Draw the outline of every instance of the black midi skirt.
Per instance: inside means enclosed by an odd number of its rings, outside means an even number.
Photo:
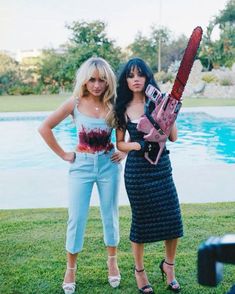
[[[132,220],[130,234],[130,240],[137,243],[145,243],[178,238],[183,236],[183,229],[180,206],[176,189],[173,179],[171,163],[169,157],[169,152],[165,149],[157,165],[150,164],[145,158],[135,151],[130,151],[127,158],[125,168],[125,185],[129,200],[132,212]]]

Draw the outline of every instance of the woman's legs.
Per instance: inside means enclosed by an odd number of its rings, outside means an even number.
[[[76,270],[77,258],[78,253],[72,254],[68,252],[67,253],[67,267],[64,279],[64,283],[70,283],[75,281]],[[70,269],[74,269],[75,270],[70,270]]]
[[[117,253],[117,247],[112,247],[108,246],[107,249],[108,256],[115,256]]]
[[[166,259],[167,262],[173,264],[175,261],[176,251],[178,242],[178,238],[176,239],[166,240],[164,241],[165,245],[165,249]]]
[[[69,197],[68,220],[66,241],[67,259],[67,267],[64,279],[64,283],[71,283],[75,282],[76,269],[77,255],[81,251],[83,247],[84,237],[87,220],[92,189],[94,182],[94,177],[92,173],[84,181],[85,173],[83,174],[83,178],[81,172],[75,168],[70,170],[69,177]]]
[[[135,267],[138,270],[140,270],[144,268],[144,263],[143,259],[144,253],[144,245],[142,242],[141,244],[139,243],[131,242],[133,255],[134,255]]]
[[[65,273],[64,282],[64,283],[68,283],[75,282],[76,270],[77,258],[78,254],[72,254],[68,252],[67,253],[67,268]],[[117,253],[117,248],[115,247],[107,247],[108,261],[108,266],[109,276],[113,276],[114,277],[120,275],[117,263],[116,255]],[[74,269],[75,270],[70,270],[70,269]]]
[[[117,246],[119,242],[119,224],[118,201],[117,188],[118,182],[116,182],[114,177],[113,181],[110,179],[97,182],[99,192],[100,200],[100,208],[103,226],[104,238],[104,242],[107,248],[108,257],[107,260],[108,272],[108,276],[111,277],[111,280],[117,276],[120,284],[120,274],[117,262]]]
[[[178,241],[178,239],[173,239],[169,240],[165,240],[165,261],[167,261],[163,263],[163,269],[167,276],[167,284],[169,284],[173,281],[175,280],[175,274],[174,267],[176,252]]]
[[[107,247],[117,247],[119,240],[119,221],[118,198],[119,185],[120,177],[119,164],[112,163],[109,157],[105,158],[102,158],[100,163],[101,167],[97,179],[97,186],[99,194],[100,206],[100,210],[102,219],[104,236],[104,242]],[[114,250],[113,248],[109,250]]]
[[[118,199],[118,195],[120,175],[119,166],[118,164],[112,163],[108,155],[105,155],[100,160],[100,171],[97,180],[97,187],[99,192],[100,206],[100,210],[102,219],[104,236],[104,242],[107,248],[108,258],[107,263],[109,272],[109,276],[119,276],[119,271],[117,263],[117,246],[119,242],[119,222]]]
[[[112,247],[108,246],[107,249],[108,258],[107,262],[108,266],[108,275],[111,276],[118,276],[120,274],[117,262],[117,247]]]
[[[66,250],[72,254],[78,253],[82,250],[83,246],[85,230],[87,221],[91,195],[93,184],[94,183],[92,180],[85,182],[78,177],[73,176],[72,178],[70,175],[69,182],[69,204],[68,213],[69,215],[67,229],[66,246]]]
[[[145,271],[143,271],[144,267],[144,245],[143,243],[139,243],[131,242],[132,246],[132,251],[134,256],[135,266],[135,275],[137,283],[138,288],[140,289],[149,284],[149,282]],[[151,292],[153,288],[149,288],[143,291],[145,291],[145,293]]]

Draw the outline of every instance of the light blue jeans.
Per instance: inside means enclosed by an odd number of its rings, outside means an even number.
[[[115,247],[119,244],[119,239],[118,191],[119,184],[121,164],[111,162],[110,156],[115,152],[112,149],[109,153],[105,154],[76,153],[76,159],[74,163],[72,163],[69,172],[69,207],[68,211],[69,215],[68,221],[66,243],[66,249],[69,253],[74,254],[80,252],[83,247],[85,230],[86,226],[92,190],[94,183],[96,183],[98,188],[100,204],[100,210],[103,224],[104,242],[106,246]]]

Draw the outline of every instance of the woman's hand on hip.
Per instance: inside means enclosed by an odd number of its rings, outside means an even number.
[[[127,155],[126,152],[117,151],[113,153],[111,157],[111,161],[114,162],[119,162],[123,160],[126,156]]]
[[[67,161],[71,163],[73,163],[75,161],[76,157],[76,153],[74,152],[65,152],[63,158],[63,160]]]

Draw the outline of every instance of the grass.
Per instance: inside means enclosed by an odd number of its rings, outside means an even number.
[[[235,106],[235,96],[234,99],[228,99],[222,98],[224,99],[214,98],[187,98],[189,99],[185,98],[183,101],[183,107],[191,107],[216,106]]]
[[[0,111],[3,112],[17,112],[38,111],[50,111],[55,109],[62,103],[67,99],[67,97],[60,95],[29,95],[25,96],[0,96]]]
[[[66,209],[28,209],[26,210],[0,210],[0,217],[1,221],[0,234],[0,292],[6,294],[28,294],[32,293],[45,294],[62,294],[61,285],[63,278],[66,262],[64,249],[67,213]],[[228,233],[234,233],[235,202],[228,203],[194,204],[182,204],[185,236],[180,240],[176,262],[177,277],[182,287],[182,294],[212,293],[225,294],[235,280],[234,266],[225,264],[223,281],[215,288],[199,286],[197,282],[197,251],[199,244],[210,236],[221,236]],[[78,258],[77,287],[76,293],[84,294],[97,293],[117,294],[122,293],[129,294],[138,293],[133,272],[133,259],[130,247],[129,237],[130,217],[130,208],[123,205],[120,209],[120,227],[121,239],[119,247],[119,265],[122,276],[121,286],[117,289],[111,289],[107,282],[106,255],[102,238],[102,226],[99,214],[99,208],[91,207],[86,233],[84,248]],[[158,266],[164,254],[162,241],[146,245],[145,266],[150,280],[157,294],[169,293],[166,289],[166,285],[162,282]]]
[[[26,96],[0,96],[0,112],[10,112],[45,111],[49,111],[53,110],[57,107],[69,97],[69,95],[65,96],[59,95],[30,95]],[[218,99],[212,98],[208,99],[202,98],[185,98],[183,102],[183,106],[186,107],[210,106],[235,106],[235,99]]]

